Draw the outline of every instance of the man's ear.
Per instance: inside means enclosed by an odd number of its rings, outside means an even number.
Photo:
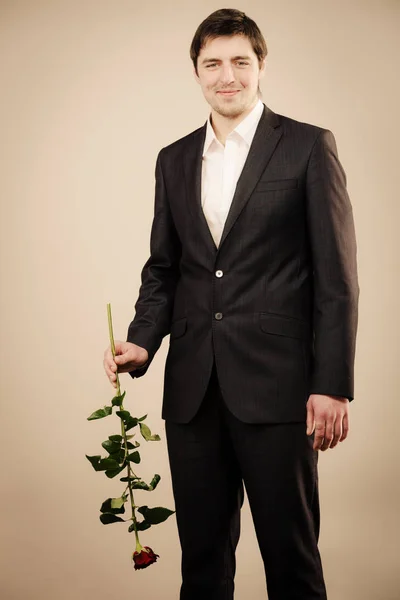
[[[193,74],[195,79],[197,83],[200,83],[200,81],[199,77],[196,72],[196,70],[197,69],[193,68]]]
[[[265,74],[266,68],[266,56],[262,61],[259,74],[259,80],[263,78]]]

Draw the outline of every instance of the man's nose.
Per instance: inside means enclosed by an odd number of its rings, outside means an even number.
[[[228,84],[235,80],[233,70],[231,65],[226,65],[222,67],[221,74],[221,80],[224,84]]]

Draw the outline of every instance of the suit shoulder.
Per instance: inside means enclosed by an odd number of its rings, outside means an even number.
[[[300,147],[310,158],[312,153],[322,151],[337,155],[338,151],[336,139],[333,133],[330,129],[310,123],[300,121],[283,115],[279,115],[284,134],[294,147]]]
[[[307,140],[314,141],[324,132],[330,132],[330,130],[320,126],[311,123],[305,122],[289,117],[285,115],[279,115],[280,121],[285,133],[292,136],[297,136]]]
[[[204,125],[186,135],[163,147],[161,151],[163,154],[170,155],[174,155],[180,152],[186,148],[186,146],[196,139],[200,135],[204,129]]]

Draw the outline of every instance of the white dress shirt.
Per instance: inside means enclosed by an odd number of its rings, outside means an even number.
[[[206,136],[203,149],[201,197],[203,211],[216,246],[218,247],[227,215],[233,198],[237,182],[244,165],[258,124],[264,109],[263,102],[259,99],[252,111],[227,136],[225,146],[217,139],[209,118],[207,122]]]

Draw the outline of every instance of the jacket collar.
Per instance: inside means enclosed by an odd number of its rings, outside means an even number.
[[[264,110],[264,105],[260,98],[249,114],[230,132],[229,136],[239,136],[250,148],[258,124]],[[206,154],[209,149],[211,144],[218,141],[211,122],[211,114],[206,123],[206,133],[202,157]]]
[[[188,137],[188,142],[185,146],[183,162],[186,187],[186,196],[189,210],[194,220],[194,226],[200,228],[202,237],[213,258],[219,253],[236,220],[247,203],[259,179],[266,168],[282,135],[282,129],[280,125],[280,117],[263,103],[263,110],[254,135],[246,160],[239,178],[218,247],[216,246],[208,226],[201,204],[201,189],[202,157],[207,129],[207,122],[192,135]]]

